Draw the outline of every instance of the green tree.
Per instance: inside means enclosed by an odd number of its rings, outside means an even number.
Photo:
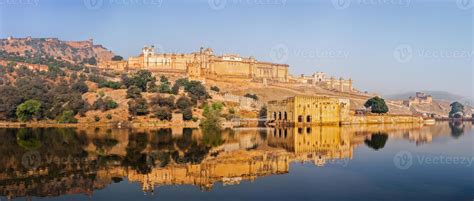
[[[192,105],[192,103],[190,99],[186,97],[180,97],[176,102],[176,107],[182,111],[187,108],[191,107]]]
[[[150,71],[146,70],[139,70],[134,76],[132,79],[133,84],[138,87],[143,91],[145,91],[147,90],[148,82],[155,81],[155,79],[152,75]]]
[[[127,89],[127,93],[126,98],[130,98],[134,99],[141,98],[142,96],[141,94],[142,90],[138,87],[134,85],[132,86],[131,86]]]
[[[198,100],[205,100],[209,98],[209,96],[205,87],[200,81],[190,81],[186,87],[185,85],[185,90],[191,98],[192,102],[196,104]]]
[[[382,114],[383,113],[387,113],[389,110],[387,105],[386,104],[384,99],[377,96],[365,101],[367,102],[363,105],[367,108],[371,107],[371,112],[374,113]]]
[[[109,97],[105,99],[106,110],[109,110],[117,108],[118,106],[117,102],[115,102],[111,97],[110,99]]]
[[[221,114],[223,107],[222,103],[216,102],[217,103],[213,103],[210,105],[206,105],[205,104],[203,113],[204,119],[202,123],[202,127],[205,128],[215,128],[220,129],[221,127]]]
[[[77,123],[78,121],[75,117],[74,112],[71,110],[66,110],[68,111],[63,111],[62,115],[58,118],[58,123]]]
[[[179,85],[175,83],[172,87],[171,89],[171,93],[175,95],[178,95],[180,87]]]
[[[167,107],[171,109],[174,109],[175,107],[175,98],[174,96],[170,96],[166,98],[161,96],[162,95],[157,94],[156,96],[151,99],[151,105],[154,106],[159,105],[157,106],[163,107]]]
[[[129,112],[133,115],[140,116],[148,114],[148,105],[146,99],[142,98],[136,98],[138,99],[133,99],[128,102],[129,110]]]
[[[161,75],[160,78],[160,83],[165,83],[169,84],[169,81],[167,77],[163,75]]]
[[[460,103],[456,101],[450,104],[451,108],[451,109],[449,113],[449,118],[454,118],[456,113],[464,115],[464,106]]]
[[[160,88],[157,86],[155,82],[149,82],[148,85],[148,92],[150,92],[155,93],[160,92]]]
[[[159,92],[162,93],[170,93],[172,92],[170,87],[168,83],[161,83],[159,87]]]
[[[16,114],[20,121],[26,122],[27,121],[31,121],[35,115],[36,117],[40,111],[41,104],[39,101],[35,100],[29,100],[19,105],[16,111]]]
[[[189,107],[187,108],[185,108],[182,112],[183,116],[183,120],[188,121],[193,119],[193,113],[191,108]]]
[[[16,110],[18,105],[22,103],[23,100],[21,92],[15,87],[13,86],[0,86],[0,119],[5,120],[11,120],[16,118]]]
[[[164,120],[169,120],[167,121],[171,120],[172,116],[171,111],[169,108],[165,107],[160,107],[156,109],[155,113],[155,117],[163,121]]]
[[[83,94],[87,92],[88,92],[89,89],[88,86],[85,84],[86,83],[81,81],[79,82],[74,83],[71,87],[72,90],[80,93]]]

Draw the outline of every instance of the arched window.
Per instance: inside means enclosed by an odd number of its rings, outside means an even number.
[[[280,111],[278,115],[280,116],[278,116],[280,121],[281,119],[282,121],[282,115]]]
[[[306,117],[306,121],[309,123],[312,121],[312,117],[309,115]]]
[[[287,112],[285,110],[284,115],[284,120],[287,120]]]
[[[311,127],[307,127],[306,132],[307,134],[311,134],[312,132],[312,131]]]
[[[274,120],[278,119],[277,118],[277,115],[275,111],[273,114]]]
[[[298,117],[298,122],[303,122],[303,117],[304,116],[300,115]]]

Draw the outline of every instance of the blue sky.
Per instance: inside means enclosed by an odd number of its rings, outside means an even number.
[[[385,94],[422,90],[438,90],[449,91],[466,96],[473,97],[473,12],[474,2],[470,0],[329,0],[325,1],[309,0],[127,0],[0,0],[0,37],[57,37],[64,40],[84,40],[93,37],[95,44],[101,44],[118,54],[126,57],[139,54],[140,50],[144,45],[153,44],[167,52],[189,52],[197,50],[201,47],[212,47],[217,54],[228,53],[236,53],[245,56],[255,56],[258,60],[288,63],[292,74],[310,74],[319,70],[338,77],[352,78],[358,89]]]

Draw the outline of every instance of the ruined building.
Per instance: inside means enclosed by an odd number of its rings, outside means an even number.
[[[424,104],[430,104],[434,101],[433,100],[432,96],[425,93],[420,92],[416,92],[416,93],[415,97],[410,96],[408,100],[402,102],[408,106]]]
[[[326,73],[322,72],[316,72],[311,75],[312,76],[307,76],[303,74],[298,77],[291,77],[290,75],[290,81],[295,83],[312,85],[319,86],[329,89],[338,91],[343,92],[354,92],[353,83],[352,78],[346,79],[341,78],[337,79],[334,77],[329,77]]]

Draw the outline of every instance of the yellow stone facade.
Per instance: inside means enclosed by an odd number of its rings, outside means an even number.
[[[300,126],[305,125],[316,125],[339,124],[347,124],[350,120],[350,103],[348,99],[338,98],[307,96],[294,96],[281,101],[271,101],[268,103],[267,118],[269,121],[279,125],[296,125]]]
[[[115,70],[133,70],[146,69],[154,72],[175,73],[197,76],[201,78],[212,77],[216,78],[229,77],[236,78],[270,80],[281,82],[288,82],[289,76],[288,70],[289,66],[286,64],[278,64],[274,63],[257,61],[254,57],[244,58],[237,55],[226,55],[218,56],[214,54],[212,49],[208,48],[207,49],[201,48],[200,51],[187,54],[179,54],[175,53],[169,54],[164,53],[156,54],[153,46],[149,47],[144,47],[141,54],[135,57],[133,56],[128,58],[128,61],[109,61],[98,64],[99,68]]]

